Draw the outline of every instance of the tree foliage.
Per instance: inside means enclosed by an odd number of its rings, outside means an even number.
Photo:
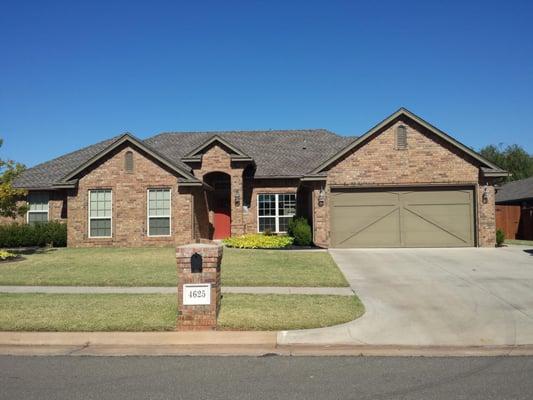
[[[19,189],[13,188],[12,184],[14,179],[25,169],[25,166],[12,160],[4,160],[0,158],[0,216],[15,218],[18,215],[24,215],[27,210],[27,206],[19,204],[18,201],[22,197],[26,195],[26,191]],[[0,139],[0,148],[3,143],[3,139]]]
[[[533,155],[524,150],[521,146],[514,144],[506,147],[491,145],[486,146],[479,151],[481,155],[501,168],[511,173],[513,175],[509,177],[508,176],[507,181],[519,180],[533,176]]]

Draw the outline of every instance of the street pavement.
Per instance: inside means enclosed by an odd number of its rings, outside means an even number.
[[[0,356],[0,399],[48,400],[105,399],[230,399],[234,400],[249,399],[265,400],[286,399],[324,400],[333,399],[460,399],[479,400],[504,399],[531,399],[533,392],[533,357],[434,358],[416,357],[270,357],[22,357]]]

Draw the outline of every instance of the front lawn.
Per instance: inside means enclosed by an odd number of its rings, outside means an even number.
[[[173,295],[90,294],[0,294],[0,331],[157,331],[174,330],[176,321],[177,296]],[[356,296],[279,295],[261,295],[227,294],[223,296],[219,318],[219,328],[233,330],[274,330],[322,327],[350,321],[360,316],[365,310]]]
[[[44,250],[24,256],[23,261],[5,262],[0,263],[0,285],[47,285],[70,286],[176,286],[177,280],[175,253],[174,248],[92,248],[88,249],[63,248]],[[222,285],[230,286],[347,286],[345,279],[327,252],[302,252],[277,250],[245,250],[225,248],[222,267]]]

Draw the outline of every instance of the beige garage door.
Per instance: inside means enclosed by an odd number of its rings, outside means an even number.
[[[355,247],[459,247],[474,246],[473,190],[457,188],[450,189],[418,188],[417,189],[379,190],[333,190],[331,194],[331,246],[344,248]]]

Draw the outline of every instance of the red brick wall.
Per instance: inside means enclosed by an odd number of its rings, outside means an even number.
[[[326,206],[317,207],[318,186],[313,192],[314,216],[314,234],[316,244],[324,246],[329,246],[329,206],[328,202],[331,185],[380,185],[425,184],[465,184],[479,187],[479,169],[475,161],[464,155],[455,148],[417,124],[397,121],[333,164],[329,169],[326,188]],[[495,226],[494,215],[494,188],[489,181],[490,200],[486,205],[481,202],[478,194],[477,219],[478,242],[480,246],[493,246]],[[395,129],[401,123],[407,126],[407,150],[396,150]]]
[[[162,165],[146,156],[135,148],[124,145],[93,167],[79,179],[78,188],[69,192],[68,203],[68,245],[74,247],[113,246],[160,246],[187,243],[194,239],[193,226],[193,197],[189,188],[178,189],[177,176]],[[88,238],[88,192],[92,189],[111,189],[113,194],[112,215],[112,238]],[[148,188],[171,188],[171,237],[147,237],[147,192]],[[133,151],[134,166],[134,173],[129,173],[124,171],[124,153],[129,150]]]

